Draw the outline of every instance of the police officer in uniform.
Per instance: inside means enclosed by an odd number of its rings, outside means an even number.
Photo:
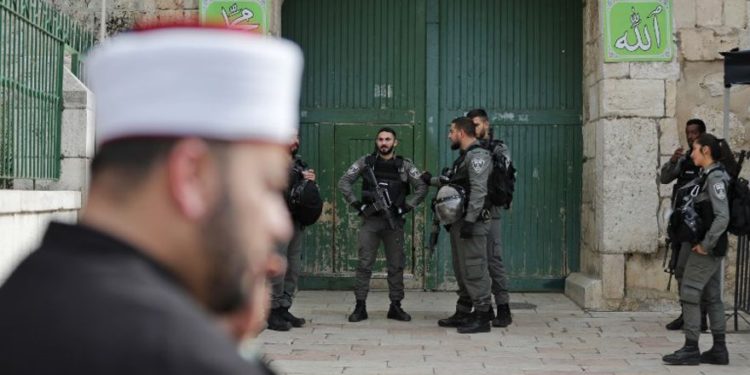
[[[725,325],[724,306],[721,293],[721,265],[728,248],[727,231],[729,220],[728,186],[731,180],[720,161],[723,157],[718,139],[709,134],[702,134],[693,144],[691,156],[695,165],[701,168],[701,179],[700,191],[695,199],[695,209],[702,220],[702,226],[706,231],[698,243],[691,244],[680,286],[680,298],[683,305],[685,345],[674,353],[663,357],[665,363],[679,365],[696,365],[700,363],[721,364],[725,365],[729,363],[729,359],[725,341]],[[713,347],[708,351],[701,354],[698,345],[700,330],[701,303],[705,304],[709,317],[711,331],[713,335]]]
[[[691,181],[698,177],[701,168],[695,165],[690,155],[694,141],[706,132],[706,127],[704,122],[699,119],[689,119],[686,124],[685,132],[689,147],[686,153],[682,147],[677,148],[669,161],[662,166],[659,179],[662,184],[668,184],[676,180],[673,187],[672,204],[673,206],[677,190],[684,186]],[[686,242],[681,242],[674,240],[671,244],[672,250],[672,256],[678,257],[674,271],[674,275],[678,283],[678,287],[681,285],[686,263],[690,252],[691,244]],[[683,313],[680,316],[666,325],[666,329],[671,330],[679,330],[683,328]],[[707,330],[707,324],[705,312],[702,314],[701,325],[702,330]]]
[[[507,285],[507,276],[502,257],[501,227],[500,218],[502,207],[493,205],[489,206],[491,218],[489,235],[487,239],[487,252],[489,271],[491,282],[491,291],[494,296],[497,307],[497,316],[493,318],[492,325],[496,327],[506,327],[512,322],[512,318],[509,305],[509,295]],[[507,148],[503,143],[493,139],[492,132],[487,113],[484,109],[478,108],[468,112],[467,116],[472,120],[476,127],[477,136],[480,140],[481,144],[492,153],[499,152],[509,155]],[[495,148],[502,148],[496,151]]]
[[[355,290],[356,304],[354,311],[348,318],[351,323],[367,319],[366,302],[373,267],[380,242],[384,242],[387,266],[390,306],[387,317],[394,320],[411,321],[411,316],[402,309],[401,302],[404,297],[403,271],[405,266],[404,233],[405,215],[424,200],[428,186],[420,179],[421,171],[409,160],[395,154],[395,149],[398,144],[395,129],[384,127],[378,131],[375,142],[376,151],[357,160],[340,179],[338,186],[345,199],[363,218],[358,238],[359,251],[358,252],[359,262],[356,272]],[[389,212],[377,209],[378,205],[375,184],[379,185],[390,199]],[[361,176],[363,177],[362,196],[359,200],[353,192],[353,184]],[[391,229],[388,218],[389,214],[396,225]],[[368,168],[373,170],[376,181],[372,181]],[[414,189],[414,194],[409,194],[410,187]]]
[[[488,269],[487,240],[490,230],[490,214],[485,208],[488,179],[492,168],[490,152],[482,146],[476,137],[476,129],[472,120],[466,117],[459,117],[452,121],[449,132],[452,150],[460,149],[460,154],[449,173],[449,183],[460,187],[464,192],[466,203],[465,215],[449,227],[453,267],[459,289],[455,314],[448,318],[439,320],[438,325],[445,327],[457,327],[458,333],[468,333],[489,332],[491,328],[491,298],[490,293],[491,283]],[[439,184],[439,176],[431,179],[432,185]]]
[[[272,279],[271,311],[267,320],[267,328],[278,331],[287,331],[293,327],[301,327],[306,323],[305,319],[294,316],[289,310],[292,304],[298,281],[301,268],[301,245],[305,227],[292,211],[293,235],[289,243],[279,248],[280,255],[287,260],[287,268],[285,273]],[[315,171],[308,168],[306,164],[298,154],[299,144],[299,136],[296,134],[290,147],[290,153],[292,158],[290,171],[289,186],[285,193],[287,204],[291,212],[291,189],[304,179],[312,182],[316,180]]]

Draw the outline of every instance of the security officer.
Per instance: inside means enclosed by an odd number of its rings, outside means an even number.
[[[665,363],[678,365],[696,365],[700,363],[720,364],[727,365],[729,361],[725,340],[725,320],[721,289],[721,265],[728,248],[727,231],[729,220],[728,186],[731,180],[721,163],[722,154],[718,139],[709,134],[703,134],[694,141],[691,154],[694,164],[701,168],[701,189],[695,199],[695,209],[702,220],[703,228],[707,229],[701,240],[691,246],[680,287],[680,298],[683,305],[685,341],[685,345],[674,353],[663,357]],[[700,303],[705,303],[708,312],[713,341],[713,347],[708,351],[700,354],[698,343],[700,332]]]
[[[459,117],[452,121],[449,132],[452,150],[460,149],[460,155],[454,163],[449,175],[449,183],[460,187],[465,191],[467,204],[465,215],[449,227],[453,265],[459,289],[457,293],[459,297],[454,315],[438,322],[441,327],[457,327],[459,333],[490,332],[491,312],[490,279],[488,270],[487,237],[490,231],[490,216],[488,211],[484,209],[487,192],[487,185],[492,163],[489,151],[482,147],[476,137],[476,129],[472,120],[466,117]],[[439,178],[433,178],[431,183],[436,184]],[[475,311],[472,315],[472,305]]]
[[[493,318],[492,325],[496,327],[506,327],[512,322],[512,318],[509,305],[509,295],[507,285],[507,277],[502,256],[501,228],[500,217],[502,207],[489,204],[491,218],[489,235],[487,239],[487,252],[489,272],[491,280],[491,291],[494,296],[497,307],[497,316]],[[484,109],[478,108],[468,112],[467,116],[472,120],[476,127],[477,136],[480,140],[482,146],[488,149],[491,153],[498,152],[502,152],[507,155],[510,153],[502,142],[495,141],[492,136],[492,132],[486,111]],[[503,148],[500,150],[495,150],[495,148]],[[492,306],[489,311],[492,312]]]
[[[390,306],[387,317],[394,320],[411,321],[411,316],[402,309],[401,302],[404,297],[403,271],[405,266],[404,241],[404,216],[423,200],[427,192],[427,185],[420,180],[421,173],[411,161],[395,154],[395,149],[398,144],[395,130],[385,126],[379,130],[375,141],[376,152],[363,156],[354,163],[340,179],[338,186],[345,199],[363,218],[358,238],[359,248],[359,262],[356,272],[355,290],[356,304],[354,311],[347,319],[351,322],[357,322],[368,318],[365,301],[367,297],[373,266],[381,239],[384,244],[387,266]],[[353,191],[353,185],[359,176],[363,176],[362,195],[361,200],[356,197]],[[382,202],[378,197],[376,183],[384,196],[389,202]],[[414,188],[414,194],[409,194],[410,187]],[[394,222],[394,227],[390,227],[390,220]],[[376,181],[372,181],[373,171]]]
[[[672,200],[673,207],[677,190],[698,177],[701,168],[694,164],[690,156],[693,144],[695,140],[706,132],[706,125],[701,119],[691,119],[686,122],[685,132],[689,147],[686,153],[682,147],[677,148],[668,162],[662,166],[659,179],[662,184],[668,184],[676,180],[673,187]],[[672,251],[672,256],[677,258],[676,266],[674,268],[674,275],[679,285],[681,285],[686,263],[690,252],[691,244],[686,242],[680,242],[675,240],[671,243]],[[666,325],[666,329],[671,330],[679,330],[683,328],[683,314],[681,313],[679,317]],[[704,307],[704,313],[702,314],[701,329],[706,331],[707,325]]]
[[[271,280],[272,287],[271,310],[267,320],[267,329],[279,331],[288,331],[292,327],[302,327],[306,322],[304,318],[298,318],[289,312],[297,287],[301,265],[301,251],[302,237],[304,233],[304,226],[292,212],[292,219],[294,231],[290,242],[279,248],[280,255],[287,260],[287,268],[285,274],[277,276]],[[299,136],[296,134],[290,147],[291,162],[289,187],[285,193],[287,204],[291,211],[291,189],[302,179],[314,182],[316,178],[315,171],[308,168],[306,164],[297,153],[299,148]]]

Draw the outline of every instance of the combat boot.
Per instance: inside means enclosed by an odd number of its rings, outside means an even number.
[[[697,341],[686,339],[685,345],[682,348],[671,354],[663,356],[663,360],[666,364],[673,365],[699,365],[701,361],[701,356]]]
[[[490,332],[491,328],[491,321],[489,311],[479,311],[475,309],[475,310],[468,322],[464,325],[458,327],[456,332],[463,334],[479,333]]]
[[[267,328],[271,330],[280,331],[289,331],[291,328],[291,323],[285,320],[282,316],[282,312],[283,308],[279,307],[280,308],[275,308],[270,311],[267,321]]]
[[[402,321],[411,321],[411,316],[402,309],[400,301],[392,301],[389,310],[387,314],[387,318],[390,319]]]
[[[299,318],[295,316],[291,313],[289,311],[289,307],[287,307],[282,309],[281,315],[283,319],[290,323],[292,327],[294,327],[298,328],[304,326],[305,322],[307,321],[303,318]]]
[[[725,334],[713,334],[713,345],[711,349],[705,352],[700,355],[700,363],[712,364],[719,365],[729,365],[729,355],[728,351],[726,347],[725,338]]]
[[[357,322],[368,319],[368,313],[367,315],[365,300],[357,300],[356,303],[355,308],[352,314],[348,318],[349,322]]]
[[[497,317],[492,320],[492,326],[497,327],[501,327],[503,328],[509,326],[512,322],[512,318],[509,306],[509,304],[502,304],[497,306],[498,308],[497,313]]]
[[[441,327],[448,327],[455,328],[466,324],[472,315],[473,313],[460,311],[457,309],[455,313],[450,317],[438,320],[438,325]]]
[[[666,329],[669,330],[680,330],[682,329],[684,325],[683,315],[681,312],[680,316],[666,325]]]

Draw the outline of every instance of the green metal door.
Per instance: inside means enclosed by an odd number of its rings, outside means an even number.
[[[457,156],[448,149],[446,124],[473,107],[487,108],[497,135],[508,142],[519,172],[514,206],[503,216],[504,256],[512,290],[562,290],[565,275],[578,269],[580,229],[581,158],[582,12],[579,0],[285,0],[282,16],[282,35],[301,44],[306,60],[301,107],[302,154],[318,171],[325,202],[323,219],[309,230],[304,243],[304,287],[325,288],[349,287],[356,260],[356,218],[348,211],[334,185],[351,161],[372,149],[375,130],[388,124],[398,127],[402,155],[411,156],[418,166],[437,172]],[[445,231],[437,252],[429,257],[422,248],[428,230],[424,224],[432,215],[423,207],[415,214],[408,248],[408,285],[433,289],[452,289],[455,285]],[[376,272],[384,270],[379,262]]]
[[[449,150],[445,124],[475,107],[483,107],[488,111],[496,136],[506,141],[511,150],[518,173],[513,208],[502,216],[504,259],[512,290],[563,290],[565,276],[578,267],[582,147],[581,143],[582,19],[581,2],[577,0],[429,0],[428,22],[435,27],[428,29],[428,58],[436,63],[428,66],[427,92],[438,92],[428,99],[428,118],[433,116],[439,119],[438,131],[431,149],[439,149],[440,165],[447,165],[457,156]],[[436,259],[435,286],[440,289],[452,287],[454,282],[447,243]]]
[[[360,219],[350,211],[336,187],[338,180],[352,163],[364,154],[373,152],[376,132],[383,125],[396,129],[399,141],[397,153],[413,160],[419,165],[424,165],[424,123],[418,113],[424,113],[424,1],[376,0],[286,0],[282,10],[282,35],[299,43],[305,54],[305,70],[301,103],[301,154],[317,170],[324,201],[324,213],[320,221],[308,229],[303,245],[303,272],[301,288],[351,288],[357,261],[357,231]],[[423,288],[423,256],[421,243],[424,230],[424,212],[417,212],[407,221],[406,236],[407,265],[405,271],[406,287]],[[384,255],[381,251],[374,269],[374,283],[384,282],[385,268]]]

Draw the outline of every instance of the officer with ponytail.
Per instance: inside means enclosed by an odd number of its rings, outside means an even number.
[[[725,325],[724,306],[721,293],[721,265],[728,248],[727,231],[730,216],[728,191],[731,179],[722,162],[725,158],[729,162],[733,160],[731,155],[723,155],[720,140],[709,134],[702,134],[693,143],[691,158],[695,165],[701,168],[700,177],[692,192],[694,210],[684,210],[687,212],[694,211],[697,215],[680,219],[695,233],[680,284],[680,299],[683,306],[685,341],[684,347],[662,358],[665,363],[675,365],[694,365],[705,363],[727,365],[729,361],[725,340]],[[713,340],[713,348],[700,354],[698,343],[700,334],[701,312],[701,303],[706,304]]]

